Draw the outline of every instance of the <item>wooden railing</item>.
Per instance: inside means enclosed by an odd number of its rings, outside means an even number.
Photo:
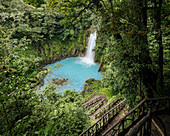
[[[102,99],[100,102],[91,109],[90,108],[89,115],[91,115],[95,112],[103,105],[104,105],[105,99]]]
[[[125,135],[129,130],[129,129],[137,123],[141,118],[145,116],[148,111],[155,112],[157,112],[162,111],[167,109],[169,112],[170,104],[170,98],[168,97],[162,97],[164,98],[159,98],[145,99],[143,100],[134,108],[125,116],[118,122],[109,129],[103,134],[103,136],[112,135],[125,136]]]
[[[83,104],[81,105],[85,108],[89,108],[93,106],[91,105],[93,105],[105,97],[103,96],[99,96],[101,97],[98,97],[95,99],[89,102],[84,105]]]
[[[99,118],[100,117],[113,107],[115,106],[117,102],[121,101],[123,98],[119,98],[119,99],[116,98],[107,105],[98,113],[95,115],[95,119]]]
[[[137,136],[150,136],[151,132],[151,121],[152,123],[151,118],[151,112],[149,111],[146,116],[143,117],[135,126],[131,128],[127,134],[124,136],[134,136],[132,135]]]
[[[96,95],[102,95],[102,94],[94,92],[94,93],[91,94],[86,98],[82,101],[82,104],[87,102],[88,101],[93,97]]]
[[[125,99],[126,101],[125,97],[121,102],[114,107],[112,108],[107,112],[93,125],[80,134],[80,136],[93,136],[95,135],[102,129],[114,118],[116,114],[120,112],[125,105]]]

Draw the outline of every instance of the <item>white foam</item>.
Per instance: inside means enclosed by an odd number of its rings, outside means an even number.
[[[90,34],[90,39],[89,37],[87,52],[85,57],[81,58],[81,63],[84,63],[88,65],[95,65],[94,58],[95,54],[93,50],[95,48],[97,35],[97,31],[95,30],[96,31],[92,34]]]

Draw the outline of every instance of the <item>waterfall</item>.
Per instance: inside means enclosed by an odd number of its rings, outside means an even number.
[[[90,33],[90,38],[89,38],[87,51],[86,56],[82,58],[81,62],[91,65],[95,64],[94,61],[94,56],[95,54],[93,50],[95,46],[96,42],[97,34],[96,29],[95,32],[91,34]]]

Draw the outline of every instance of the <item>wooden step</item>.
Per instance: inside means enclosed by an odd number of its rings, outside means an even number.
[[[102,117],[101,116],[99,120],[98,118],[98,121],[94,124],[81,133],[80,136],[95,136],[93,135],[97,136],[101,135],[103,131],[103,134],[108,129],[114,124],[110,124],[111,122],[116,123],[123,114],[123,110],[121,110],[125,107],[125,103],[126,99],[123,99],[123,100],[118,103],[120,104],[118,104],[105,113]],[[116,118],[116,115],[117,117],[120,113],[120,117]]]
[[[119,99],[117,100],[115,99],[112,101],[116,101],[112,103],[112,102],[107,105],[102,109],[99,111],[98,112],[97,114],[96,112],[95,119],[99,118],[103,115],[109,110],[112,108],[113,107],[120,103],[123,99]],[[107,108],[108,110],[106,110]],[[102,112],[103,112],[103,113],[102,114]],[[101,114],[101,115],[100,116],[100,114]]]
[[[83,107],[86,108],[87,108],[92,105],[96,103],[105,97],[100,95],[96,95],[90,99],[82,104]]]
[[[103,131],[102,129],[100,136],[101,136],[114,125],[118,122],[119,122],[119,120],[125,116],[124,112],[123,112],[119,114],[106,126],[106,127]],[[111,132],[106,135],[108,136],[112,135],[111,134]],[[122,111],[123,111],[123,110],[122,109]]]
[[[101,111],[107,104],[107,103],[108,102],[104,101],[102,106],[96,110],[93,114],[89,116],[92,120],[97,120],[95,117],[97,113]]]
[[[94,103],[88,106],[87,109],[90,109],[94,107],[100,103],[101,103],[105,100],[103,99],[99,99],[101,100],[97,101]]]

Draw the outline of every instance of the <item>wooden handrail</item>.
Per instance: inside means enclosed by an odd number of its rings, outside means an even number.
[[[115,134],[120,132],[121,131],[120,135],[125,135],[125,134],[134,123],[135,122],[137,122],[140,118],[140,117],[144,116],[149,110],[150,108],[151,112],[152,112],[154,108],[156,108],[158,107],[153,107],[152,103],[153,104],[154,101],[158,101],[159,102],[163,100],[166,100],[167,105],[163,108],[169,108],[170,97],[163,97],[161,98],[156,98],[144,99],[135,107],[125,116],[118,122],[109,129],[102,135],[104,136],[108,134],[108,133],[112,131],[112,134]],[[125,122],[127,123],[128,120],[131,120],[131,123],[127,124],[126,125]],[[131,114],[132,116],[132,118],[128,118]],[[123,126],[127,125],[127,127],[126,128]],[[149,107],[151,104],[152,106],[152,107]],[[134,115],[137,113],[137,116]],[[150,104],[148,103],[151,102]],[[155,109],[157,110],[159,109]],[[145,111],[145,114],[144,113]]]
[[[121,119],[118,121],[120,122],[118,122],[113,126],[106,131],[103,135],[104,136],[110,132],[112,130],[116,131],[115,134],[120,128],[122,124],[123,128],[124,129],[125,124],[124,126],[125,121],[129,120],[125,118],[130,117],[128,116],[135,112],[136,109],[140,108],[141,105],[145,103],[146,99],[143,99],[138,105],[129,112]],[[134,121],[134,114],[132,118]],[[117,126],[117,130],[116,128]]]
[[[124,136],[130,136],[134,135],[137,136],[138,135],[143,136],[147,135],[148,136],[150,131],[151,117],[151,112],[149,111],[146,116],[143,117],[135,126],[131,128],[127,134]]]
[[[126,98],[124,98],[120,103],[112,108],[103,115],[98,121],[83,132],[78,136],[82,136],[85,135],[91,136],[95,134],[101,129],[113,118],[114,118],[114,114],[115,116],[118,112],[122,111],[121,110],[125,105]],[[115,110],[116,108],[116,113],[114,112]]]
[[[105,114],[107,111],[107,107],[109,111],[112,107],[113,107],[116,102],[122,100],[123,98],[116,99],[116,98],[107,105],[99,112],[95,115],[95,119],[99,117],[100,117],[101,112],[104,112],[101,114]]]
[[[105,99],[101,99],[101,101],[99,101],[99,103],[94,106],[89,112],[89,115],[91,115],[96,111],[103,105],[104,105]]]
[[[164,100],[162,99],[166,100],[164,99],[170,99],[170,97],[162,97],[160,98],[149,98],[145,100],[149,101],[160,100]]]
[[[83,107],[87,108],[97,102],[103,98],[105,97],[103,96],[101,96],[91,101],[84,105],[83,106]]]
[[[104,114],[101,118],[107,114],[111,111],[118,107],[118,106],[126,101],[126,98],[124,98],[120,103],[112,108]]]

